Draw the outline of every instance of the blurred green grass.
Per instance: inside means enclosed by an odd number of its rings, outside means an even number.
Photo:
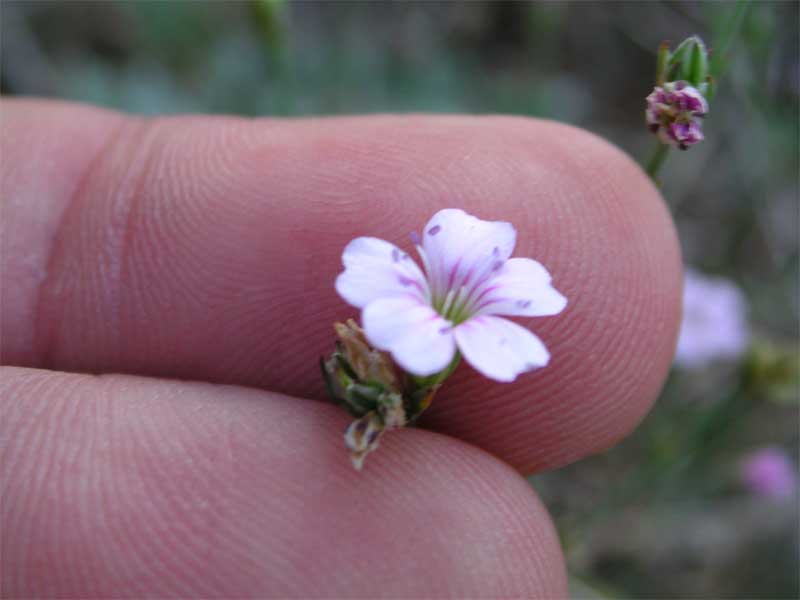
[[[2,5],[2,92],[67,98],[145,114],[203,112],[267,116],[419,111],[515,114],[564,120],[603,135],[635,157],[646,156],[653,142],[643,126],[644,97],[651,90],[656,46],[664,39],[674,43],[697,32],[712,48],[732,16],[732,2],[380,2],[376,3],[255,1],[251,2],[29,2],[6,0]],[[736,463],[747,449],[774,443],[798,456],[796,388],[793,402],[776,402],[769,392],[751,390],[734,401],[727,396],[742,371],[737,365],[721,365],[693,374],[674,373],[658,406],[636,434],[612,451],[534,480],[561,530],[577,597],[798,597],[797,503],[775,507],[745,493],[736,482]],[[726,55],[714,57],[729,64],[705,126],[706,142],[682,155],[672,154],[664,172],[664,193],[676,217],[686,262],[733,279],[746,290],[755,338],[798,349],[798,201],[800,53],[798,46],[798,2],[759,2],[751,4],[739,37]],[[687,440],[690,424],[712,423],[691,445]]]

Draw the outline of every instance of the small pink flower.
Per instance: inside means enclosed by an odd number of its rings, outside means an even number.
[[[458,209],[444,209],[435,214],[425,227],[422,238],[413,237],[424,266],[424,273],[407,254],[389,242],[372,237],[360,237],[349,243],[343,253],[344,272],[336,279],[336,290],[349,303],[362,309],[362,325],[368,339],[376,348],[389,352],[401,368],[417,376],[427,376],[441,372],[452,362],[458,350],[473,367],[487,377],[500,381],[512,381],[521,373],[548,364],[549,353],[539,338],[521,326],[497,315],[520,316],[548,316],[560,313],[566,305],[567,299],[550,285],[551,277],[542,265],[529,258],[510,258],[516,242],[516,231],[510,223],[483,221]]]
[[[701,127],[702,119],[708,111],[708,103],[702,94],[694,87],[683,81],[665,83],[663,86],[657,86],[647,98],[646,121],[651,131],[657,135],[664,144],[672,144],[684,150],[689,146],[698,143],[704,139]]]
[[[783,499],[791,497],[796,491],[798,483],[794,465],[785,452],[775,447],[770,446],[749,454],[741,464],[741,477],[744,484],[753,492],[761,496],[777,499]]]

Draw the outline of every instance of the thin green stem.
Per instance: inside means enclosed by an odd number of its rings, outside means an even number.
[[[411,379],[414,383],[416,389],[429,388],[442,383],[453,373],[460,362],[461,358],[460,352],[456,351],[455,356],[447,367],[442,371],[429,376],[416,376],[412,375]]]
[[[669,146],[665,144],[658,142],[656,147],[646,167],[646,172],[658,186],[658,181],[657,176],[669,153]]]
[[[664,84],[666,75],[668,62],[670,57],[669,44],[666,42],[662,42],[659,47],[657,58],[656,77],[656,85],[661,86]]]
[[[726,25],[722,33],[717,37],[716,44],[711,59],[711,74],[718,80],[727,66],[728,60],[728,53],[732,45],[739,33],[743,24],[745,15],[750,3],[749,0],[738,0],[734,8],[733,13]]]

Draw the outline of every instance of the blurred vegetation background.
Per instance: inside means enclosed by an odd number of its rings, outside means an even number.
[[[677,221],[687,263],[708,274],[718,274],[743,291],[752,343],[740,355],[691,368],[676,368],[657,407],[634,436],[606,454],[531,479],[553,513],[562,536],[576,597],[684,597],[798,598],[798,501],[796,477],[798,444],[798,166],[800,58],[797,2],[757,2],[750,5],[727,52],[714,46],[731,26],[736,6],[729,2],[286,2],[279,0],[240,2],[114,1],[26,2],[2,2],[2,92],[73,99],[140,113],[216,112],[277,116],[402,111],[509,113],[557,119],[593,130],[643,160],[655,143],[643,125],[644,97],[652,90],[656,46],[698,33],[716,53],[714,63],[725,71],[705,127],[706,141],[684,154],[672,153],[663,173],[663,190]],[[784,457],[790,493],[771,493],[743,476],[743,461],[765,447]]]

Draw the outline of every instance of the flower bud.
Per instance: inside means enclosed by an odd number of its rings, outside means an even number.
[[[361,328],[351,319],[346,324],[336,323],[334,327],[339,339],[334,353],[326,360],[321,360],[321,369],[330,397],[345,406],[352,415],[361,417],[377,408],[384,394],[399,394],[400,390],[399,380],[390,358],[385,354],[372,348],[368,343]]]
[[[683,41],[672,53],[668,52],[663,71],[659,74],[661,78],[657,77],[657,81],[667,81],[682,80],[687,82],[695,88],[705,85],[709,78],[709,71],[708,50],[700,37],[692,36]]]
[[[391,429],[404,427],[407,423],[406,414],[402,396],[398,393],[384,393],[379,396],[376,403],[376,409],[368,412],[360,418],[352,422],[345,431],[344,438],[346,447],[350,450],[351,461],[356,470],[361,470],[366,455],[378,448],[380,438],[384,432]]]
[[[688,66],[688,71],[684,78],[697,88],[706,84],[709,76],[709,68],[708,53],[702,40],[698,37],[693,37],[694,41],[689,55]]]
[[[684,150],[704,139],[701,127],[702,119],[708,111],[708,104],[703,95],[686,81],[674,81],[655,87],[653,91],[647,98],[646,119],[649,129],[665,144],[670,144]]]
[[[349,363],[359,381],[371,381],[380,383],[388,389],[396,391],[400,388],[397,376],[391,361],[385,354],[371,348],[366,339],[363,331],[351,318],[346,324],[338,323],[334,324],[335,330],[343,346],[345,360]]]
[[[419,400],[416,392],[405,400],[396,370],[389,356],[373,348],[367,341],[363,331],[352,319],[345,324],[336,323],[334,327],[339,339],[334,352],[327,360],[321,360],[321,368],[328,391],[332,398],[345,406],[356,419],[346,429],[344,439],[354,467],[360,471],[367,454],[378,448],[380,438],[386,430],[404,427],[426,408],[435,390],[421,389],[428,394]]]
[[[355,469],[360,471],[362,467],[367,454],[378,448],[379,444],[379,439],[385,429],[383,424],[378,416],[375,412],[370,412],[360,418],[354,421],[348,426],[344,436],[346,446],[350,451],[350,455],[351,461]]]

